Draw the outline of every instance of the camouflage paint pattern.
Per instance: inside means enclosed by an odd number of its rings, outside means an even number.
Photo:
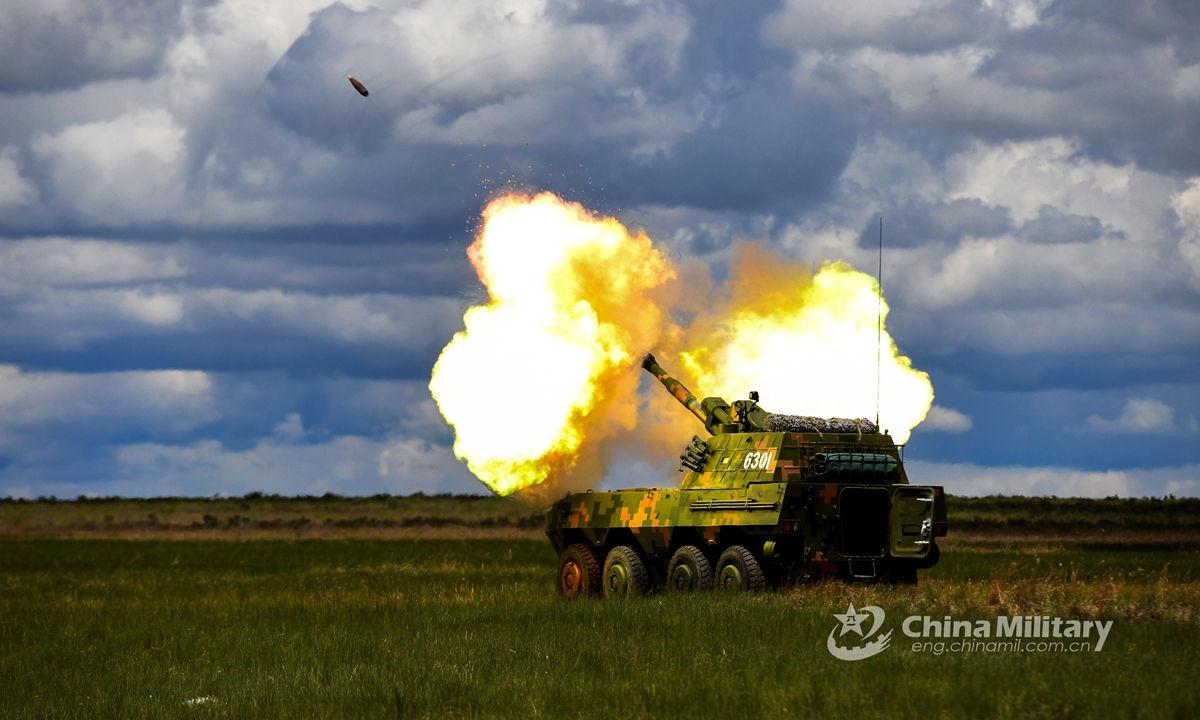
[[[703,403],[648,356],[644,366],[689,410],[703,421],[713,436],[702,442],[706,451],[698,470],[688,469],[679,488],[644,488],[568,494],[547,510],[545,531],[558,554],[576,542],[592,546],[602,562],[610,548],[626,544],[639,550],[658,585],[665,584],[667,565],[674,551],[695,544],[713,563],[725,548],[738,544],[748,549],[765,568],[774,572],[855,574],[868,577],[931,566],[937,559],[935,538],[946,533],[945,499],[941,487],[909,485],[900,449],[887,434],[858,432],[837,434],[757,432],[755,418],[767,415],[753,401],[737,401],[733,414],[721,398],[706,398]],[[857,476],[844,471],[831,483],[820,471],[816,456],[866,460],[845,467],[888,468],[892,475]]]

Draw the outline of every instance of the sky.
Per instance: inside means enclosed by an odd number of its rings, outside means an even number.
[[[322,494],[487,492],[452,453],[453,435],[428,394],[429,371],[470,305],[486,298],[465,254],[487,200],[505,186],[552,191],[646,232],[677,261],[700,259],[722,277],[737,239],[762,239],[787,258],[874,268],[879,216],[885,228],[884,288],[895,342],[933,380],[935,405],[906,448],[910,478],[967,494],[1200,495],[1200,4],[1186,0],[977,0],[654,2],[215,0],[9,0],[0,6],[0,496]],[[636,469],[619,463],[607,484],[621,485]],[[351,73],[372,91],[362,99],[345,79]]]

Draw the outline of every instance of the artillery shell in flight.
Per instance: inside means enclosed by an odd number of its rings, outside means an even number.
[[[364,97],[369,96],[369,91],[362,83],[352,76],[348,76],[349,81],[358,92]]]

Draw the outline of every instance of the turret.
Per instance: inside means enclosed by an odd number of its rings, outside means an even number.
[[[652,354],[646,354],[641,366],[653,375],[686,408],[702,421],[711,435],[742,432],[845,433],[879,433],[876,425],[868,419],[819,418],[815,417],[769,413],[758,405],[759,394],[751,390],[748,400],[738,400],[731,405],[721,397],[708,397],[699,402],[693,393],[679,381],[668,374],[657,362]]]

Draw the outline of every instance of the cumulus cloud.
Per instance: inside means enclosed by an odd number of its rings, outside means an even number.
[[[967,40],[980,31],[972,28],[973,24],[985,24],[994,18],[979,14],[976,4],[957,0],[906,0],[884,4],[874,3],[869,0],[852,0],[848,2],[788,0],[781,9],[764,23],[764,34],[768,42],[783,46],[797,45],[841,49],[860,45],[889,44],[908,48],[953,44]]]
[[[569,127],[589,134],[622,133],[621,127],[657,104],[638,90],[637,82],[648,74],[669,76],[678,69],[680,49],[690,32],[687,12],[671,2],[613,8],[603,22],[590,21],[587,9],[536,3],[421,2],[390,9],[370,9],[358,12],[338,3],[315,15],[307,33],[284,56],[269,75],[273,110],[288,126],[322,140],[351,137],[367,132],[385,133],[393,121],[404,137],[449,144],[486,133],[501,142],[529,141],[532,124],[540,126],[537,139]],[[374,107],[347,115],[344,103],[312,106],[311,95],[314,81],[332,97],[347,97],[347,73],[354,73],[373,90]],[[612,103],[609,109],[593,104],[591,94],[606,86]],[[597,127],[562,124],[579,103],[587,110],[574,118]],[[636,124],[627,131],[637,134],[654,128]],[[574,85],[576,92],[558,91]],[[629,97],[621,103],[622,88]]]
[[[1097,415],[1092,415],[1087,418],[1087,430],[1098,433],[1126,433],[1141,434],[1156,433],[1179,434],[1194,434],[1198,432],[1197,419],[1193,416],[1189,416],[1181,422],[1177,422],[1174,408],[1155,398],[1132,398],[1126,404],[1121,414],[1113,420],[1106,420]]]
[[[953,433],[960,433],[968,431],[974,426],[970,417],[956,410],[935,405],[931,406],[924,420],[918,427],[924,431],[943,431]]]
[[[101,373],[26,372],[11,365],[0,365],[0,442],[10,451],[20,448],[22,440],[52,424],[96,425],[95,431],[103,435],[118,432],[132,425],[147,433],[189,431],[219,418],[212,393],[212,382],[206,373],[193,370],[162,370]]]
[[[1191,286],[1200,293],[1200,178],[1193,178],[1186,189],[1174,196],[1171,202],[1173,209],[1177,214],[1184,233],[1179,243],[1179,253],[1190,266],[1192,271]]]
[[[910,460],[905,465],[913,483],[942,485],[949,494],[969,496],[1008,495],[1075,497],[1129,497],[1196,496],[1200,491],[1200,465],[1193,464],[1159,468],[1099,471],[1085,471],[1061,467],[1040,467],[984,466],[968,463],[938,463]]]
[[[170,249],[112,241],[57,237],[0,241],[0,277],[10,292],[48,286],[60,287],[117,284],[178,278],[184,276],[187,270],[180,257],[172,257]]]
[[[128,112],[108,120],[73,125],[55,134],[42,134],[33,139],[32,148],[39,157],[49,162],[58,194],[87,220],[102,224],[151,221],[175,217],[182,200],[186,157],[185,130],[166,109],[154,108]]]
[[[46,362],[46,352],[95,360],[97,353],[115,352],[124,357],[149,350],[171,367],[231,368],[241,363],[261,367],[267,356],[276,367],[297,368],[314,362],[345,369],[335,348],[345,348],[345,356],[383,363],[434,357],[447,337],[460,328],[463,300],[456,291],[470,267],[458,252],[451,263],[448,251],[350,250],[329,246],[308,251],[312,258],[294,257],[276,250],[239,244],[212,247],[183,242],[161,244],[53,237],[0,241],[0,301],[6,309],[0,320],[0,337],[25,349],[22,358]]]
[[[6,462],[0,477],[0,494],[74,496],[80,494],[241,494],[255,490],[284,493],[473,492],[483,488],[452,455],[450,436],[422,382],[369,381],[346,378],[303,380],[276,373],[207,373],[154,371],[147,373],[30,373],[0,367],[0,455]]]
[[[948,494],[970,496],[1003,495],[1093,497],[1163,495],[1167,484],[1141,482],[1141,474],[1133,471],[1087,471],[1058,467],[989,467],[966,463],[933,463],[918,461],[908,461],[905,466],[911,482],[943,486]],[[1175,477],[1189,477],[1195,468],[1180,468],[1175,471]]]
[[[381,440],[354,436],[336,437],[324,442],[304,444],[285,427],[276,437],[263,439],[247,450],[232,449],[212,439],[185,446],[144,443],[125,446],[118,453],[117,482],[125,486],[154,488],[158,494],[212,494],[243,495],[254,490],[289,495],[357,492],[364,494],[386,493],[405,494],[413,492],[440,493],[479,492],[485,488],[456,460],[448,447],[416,439]]]
[[[272,433],[275,439],[280,442],[288,442],[295,443],[304,439],[307,434],[300,413],[294,413],[287,414],[284,420],[275,426]]]
[[[182,297],[168,293],[158,293],[148,294],[136,290],[123,292],[120,297],[119,306],[122,312],[149,325],[171,325],[177,323],[183,318],[184,310]]]
[[[801,222],[784,226],[781,240],[803,258],[846,259],[869,267],[878,216],[883,214],[888,250],[886,292],[909,310],[898,318],[917,342],[1009,356],[1064,354],[1072,356],[1089,352],[1183,352],[1200,350],[1200,313],[1188,303],[1164,302],[1164,297],[1186,292],[1192,275],[1178,261],[1180,242],[1175,216],[1187,217],[1180,180],[1164,174],[1089,159],[1074,143],[1060,138],[995,144],[976,141],[936,164],[889,139],[878,137],[860,145],[843,173],[839,201]]]
[[[16,159],[16,149],[12,146],[6,146],[0,152],[0,208],[7,206],[18,206],[28,204],[37,198],[37,190],[32,183],[21,175]]]

